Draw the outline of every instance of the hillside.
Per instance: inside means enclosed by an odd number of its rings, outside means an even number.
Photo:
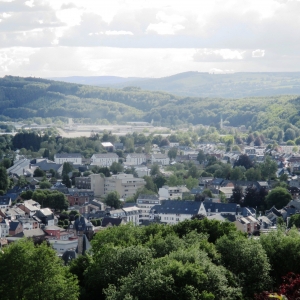
[[[7,76],[0,79],[0,101],[1,119],[4,120],[8,117],[14,119],[23,119],[39,117],[44,118],[58,118],[71,117],[75,119],[86,119],[90,122],[98,122],[105,119],[109,122],[115,122],[120,123],[128,121],[152,121],[165,126],[177,126],[188,123],[209,125],[213,123],[219,125],[221,114],[225,123],[232,126],[247,125],[257,130],[266,129],[272,126],[278,126],[282,127],[289,122],[299,127],[300,123],[299,109],[300,99],[295,96],[258,97],[250,97],[239,99],[231,99],[188,97],[181,97],[163,92],[147,91],[132,87],[120,89],[107,88],[60,82],[36,78],[26,78]]]
[[[89,77],[74,77],[56,78],[56,80],[77,83],[101,86],[121,88],[127,86],[136,86],[146,90],[161,91],[183,96],[206,97],[235,98],[262,96],[267,96],[290,95],[300,94],[300,73],[282,73],[284,72],[272,73],[263,72],[249,73],[217,74],[213,74],[197,72],[186,72],[163,78],[126,78],[109,76]]]

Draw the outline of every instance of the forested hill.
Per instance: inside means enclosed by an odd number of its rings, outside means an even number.
[[[253,98],[231,99],[184,97],[175,96],[164,92],[145,91],[134,87],[126,87],[122,89],[107,88],[61,82],[35,78],[26,78],[7,76],[0,78],[0,112],[2,120],[7,117],[15,119],[24,119],[37,117],[48,118],[64,117],[85,118],[94,121],[106,119],[110,122],[141,121],[154,121],[161,125],[200,124],[208,125],[213,123],[218,124],[222,113],[224,123],[233,126],[243,125],[250,126],[254,129],[264,129],[274,126],[283,126],[290,122],[300,128],[300,98],[293,96],[259,97]]]
[[[187,72],[161,78],[129,78],[101,76],[87,77],[74,77],[56,78],[56,80],[102,86],[107,86],[121,88],[127,86],[137,86],[146,90],[163,91],[183,96],[206,97],[237,98],[259,96],[267,96],[290,95],[300,94],[300,73],[294,72],[243,72],[228,74],[212,74],[201,72]]]

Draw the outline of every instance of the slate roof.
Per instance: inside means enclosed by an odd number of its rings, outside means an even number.
[[[156,159],[164,159],[168,158],[168,155],[164,154],[152,154],[152,156]]]
[[[145,194],[141,194],[139,195],[137,200],[159,200],[159,197],[156,195],[149,195]]]
[[[266,210],[265,213],[265,215],[271,214],[272,213],[277,216],[280,217],[282,216],[281,212],[279,210],[278,211],[274,205],[270,210]]]
[[[11,167],[7,169],[7,173],[10,174],[14,174],[18,176],[23,175],[25,170],[28,169],[29,169],[30,164],[30,160],[28,159],[23,159],[18,161]]]
[[[26,238],[33,237],[37,237],[44,236],[46,235],[42,229],[38,228],[37,229],[25,230],[22,232],[15,235],[13,236],[16,237],[28,237]]]
[[[211,212],[216,212],[216,209],[218,213],[226,212],[235,213],[240,209],[239,208],[238,204],[234,203],[225,203],[207,202],[203,202],[205,208],[208,213],[208,209],[210,209]]]
[[[151,211],[156,211],[157,213],[164,214],[185,214],[194,215],[198,213],[201,203],[202,202],[188,201],[167,200],[163,200],[160,205],[156,205],[152,207]]]
[[[14,222],[16,221],[13,221],[9,222],[9,231],[15,231],[20,223],[18,221]]]
[[[45,160],[42,161],[35,164],[35,166],[38,166],[41,170],[45,171],[49,171],[51,169],[55,170],[53,171],[58,171],[62,166],[62,164],[57,164],[53,162],[50,162],[45,159]]]
[[[121,224],[122,220],[121,218],[120,218],[104,217],[102,221],[102,227],[106,227],[109,223],[110,224],[114,226],[119,226]]]
[[[3,195],[5,196],[0,196],[0,205],[7,205],[7,207],[10,203],[11,199],[9,196]]]

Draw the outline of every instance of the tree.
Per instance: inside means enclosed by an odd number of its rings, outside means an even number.
[[[37,168],[34,170],[33,177],[44,177],[45,176],[45,172],[39,168]]]
[[[245,168],[243,167],[236,167],[238,166],[235,167],[231,170],[230,177],[231,180],[235,180],[237,181],[242,180],[244,176]]]
[[[294,226],[298,228],[300,228],[300,214],[295,214],[291,216],[288,223],[288,227],[290,228]]]
[[[160,169],[158,164],[153,164],[151,167],[150,174],[151,176],[155,176],[160,174]]]
[[[0,166],[0,190],[6,191],[8,188],[10,184],[10,182],[8,177],[6,168],[2,166]]]
[[[29,300],[38,300],[42,299],[57,300],[74,300],[78,299],[79,293],[78,283],[76,277],[71,274],[68,269],[63,266],[55,251],[44,243],[35,246],[31,240],[21,240],[16,243],[11,244],[0,252],[0,272],[7,275],[1,277],[0,284],[1,297],[4,299]],[[12,281],[16,284],[11,285]],[[5,270],[11,270],[7,273]]]
[[[105,202],[107,205],[116,209],[119,209],[121,206],[120,195],[115,191],[108,193],[105,199]]]
[[[255,138],[257,139],[254,140],[254,146],[262,146],[263,143],[260,137],[259,136]]]
[[[12,166],[12,162],[9,158],[5,158],[1,161],[1,165],[7,169],[11,167]]]
[[[42,181],[39,183],[39,187],[42,189],[48,189],[53,185],[48,181]]]
[[[71,188],[72,186],[71,179],[70,179],[68,174],[64,174],[62,177],[62,183],[66,185],[65,186],[68,188]]]
[[[177,154],[177,148],[171,148],[168,152],[168,156],[170,159],[171,160],[176,158]]]
[[[197,160],[200,164],[204,162],[206,158],[206,156],[203,150],[199,150],[197,157]]]
[[[190,176],[186,179],[185,178],[185,183],[186,187],[190,190],[193,188],[197,187],[199,184],[199,180]]]
[[[73,165],[72,164],[68,162],[64,162],[63,166],[62,175],[62,176],[64,175],[68,175],[71,171],[72,173],[73,167]]]
[[[157,193],[158,190],[157,187],[154,182],[152,178],[153,177],[148,176],[144,176],[143,178],[146,182],[145,187],[147,190],[151,190],[152,191],[155,193]]]
[[[242,202],[243,196],[244,196],[243,194],[243,190],[241,186],[237,185],[236,185],[232,191],[232,195],[230,199],[230,202],[233,203],[241,204]]]
[[[276,176],[277,175],[275,175],[278,168],[276,162],[272,160],[271,159],[269,156],[266,156],[264,163],[260,164],[260,167],[262,179],[267,180],[268,180]]]
[[[238,159],[235,163],[234,166],[241,166],[245,167],[246,171],[247,170],[253,167],[253,163],[247,154],[244,154],[240,155]]]
[[[248,239],[241,235],[233,233],[222,237],[216,242],[216,249],[220,252],[222,264],[237,276],[238,281],[238,285],[242,287],[245,295],[252,298],[254,292],[260,292],[271,287],[271,280],[269,273],[271,269],[266,253],[260,243],[253,239]],[[248,272],[249,268],[251,268],[252,272]]]
[[[280,209],[287,205],[292,199],[292,197],[290,193],[284,188],[280,187],[276,187],[276,188],[270,191],[266,198],[267,207],[270,208],[273,206],[274,206],[278,209]]]
[[[155,177],[154,180],[153,180],[157,188],[158,189],[162,187],[164,184],[165,186],[166,181],[167,181],[165,177],[161,175],[159,175]]]
[[[261,179],[261,172],[259,168],[251,168],[247,170],[246,170],[245,174],[244,174],[247,180],[250,181],[256,181]]]
[[[123,168],[122,164],[121,164],[118,162],[113,162],[111,166],[110,167],[110,171],[114,174],[120,173],[123,172],[124,168]]]
[[[161,147],[165,146],[169,146],[170,144],[169,140],[167,138],[163,138],[165,139],[162,139],[159,146]]]
[[[189,176],[193,178],[199,178],[199,172],[198,168],[194,165],[191,167],[190,167],[187,173],[188,178]]]

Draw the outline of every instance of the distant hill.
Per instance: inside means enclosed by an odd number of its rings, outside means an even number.
[[[89,77],[75,77],[55,78],[61,81],[85,84],[121,88],[127,86],[135,86],[147,90],[162,91],[182,96],[233,98],[260,96],[294,95],[300,93],[300,73],[285,73],[281,72],[275,73],[266,72],[242,73],[244,72],[229,74],[213,74],[197,72],[186,72],[167,77],[159,78],[126,78],[109,76]]]
[[[109,86],[120,85],[125,84],[132,81],[136,82],[147,79],[148,78],[139,78],[131,77],[127,78],[114,76],[85,76],[87,77],[81,76],[73,76],[69,77],[57,77],[49,78],[50,80],[61,81],[70,83],[81,84],[99,86]]]
[[[215,97],[183,97],[164,92],[143,90],[137,87],[125,87],[120,89],[69,83],[30,77],[28,78],[6,76],[0,79],[0,120],[17,119],[50,118],[58,120],[66,118],[83,119],[89,122],[101,122],[122,123],[130,121],[149,121],[154,120],[155,124],[172,127],[184,124],[198,124],[219,126],[221,114],[225,125],[235,126],[251,126],[253,130],[270,130],[274,127],[287,128],[291,123],[300,129],[300,97],[287,95],[283,96],[232,98],[227,99]],[[180,81],[187,77],[183,73],[172,77],[172,79]],[[164,82],[169,82],[166,77]],[[210,78],[215,79],[214,74]],[[231,82],[228,81],[228,89]],[[236,86],[232,82],[233,89]],[[274,132],[278,132],[277,128]]]

